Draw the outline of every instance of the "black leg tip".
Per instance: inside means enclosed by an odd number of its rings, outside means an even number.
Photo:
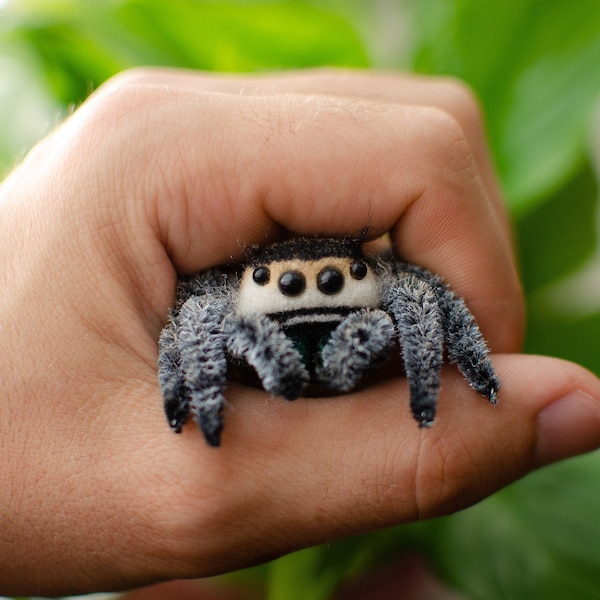
[[[220,447],[221,443],[220,434],[207,435],[205,432],[204,436],[207,443],[210,447],[214,447],[215,448]]]
[[[414,418],[415,418],[420,428],[428,428],[432,426],[434,422],[436,412],[435,408],[428,408],[420,410],[413,411]]]
[[[221,436],[223,428],[223,422],[221,418],[215,421],[217,422],[205,423],[201,424],[200,428],[208,445],[212,447],[219,447],[221,444]]]
[[[497,404],[498,400],[498,391],[500,387],[500,382],[495,377],[493,381],[492,381],[487,394],[488,399],[491,404]]]
[[[288,381],[284,380],[279,383],[281,384],[271,391],[272,395],[282,397],[288,401],[293,401],[301,397],[304,391],[304,382],[300,381],[296,378],[290,378]]]
[[[176,418],[173,418],[168,421],[169,426],[172,430],[174,433],[179,434],[183,431],[182,430],[184,424],[184,420]]]

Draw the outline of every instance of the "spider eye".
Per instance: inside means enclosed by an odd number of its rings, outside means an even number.
[[[287,271],[282,274],[279,279],[279,289],[284,295],[291,296],[296,296],[300,294],[304,291],[306,283],[304,275],[297,271]]]
[[[266,285],[269,281],[270,277],[270,272],[268,268],[264,266],[260,266],[255,268],[252,275],[253,281],[257,284],[262,286]]]
[[[365,263],[361,261],[356,261],[351,264],[350,269],[350,273],[353,279],[358,280],[362,280],[367,274],[368,269]]]
[[[332,295],[338,293],[342,288],[344,284],[344,276],[338,269],[331,267],[326,267],[318,273],[317,280],[317,288],[323,293],[327,295]]]

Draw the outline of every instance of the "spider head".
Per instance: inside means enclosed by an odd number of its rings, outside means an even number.
[[[358,309],[364,307],[377,307],[380,303],[380,293],[376,275],[363,253],[359,242],[326,238],[300,238],[269,246],[254,255],[243,273],[237,300],[237,313],[241,315],[280,314],[300,311],[306,313],[317,312],[323,309]]]

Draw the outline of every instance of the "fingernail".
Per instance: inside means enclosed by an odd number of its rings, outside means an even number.
[[[546,407],[540,414],[538,418],[538,433],[536,457],[538,467],[587,452],[600,447],[600,402],[585,392],[579,391],[574,391]]]

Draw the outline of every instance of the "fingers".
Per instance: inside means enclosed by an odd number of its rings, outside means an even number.
[[[487,145],[483,122],[478,101],[466,85],[456,79],[437,77],[425,77],[412,74],[334,69],[309,69],[272,75],[233,75],[206,74],[184,70],[139,68],[127,72],[121,77],[117,76],[112,83],[116,85],[166,85],[177,88],[208,92],[218,92],[239,95],[259,96],[281,94],[324,95],[389,102],[415,106],[436,107],[446,112],[457,121],[465,135],[485,187],[504,228],[509,244],[511,238],[506,206],[502,198]]]
[[[201,501],[195,512],[196,526],[186,523],[187,532],[201,531],[208,541],[222,533],[223,522],[232,525],[231,545],[218,550],[213,568],[226,569],[300,547],[359,532],[462,509],[546,462],[593,449],[600,445],[600,384],[591,374],[572,364],[540,357],[498,356],[494,358],[504,384],[501,404],[493,407],[466,389],[464,381],[450,370],[446,372],[437,420],[431,429],[420,429],[411,417],[404,383],[389,382],[355,395],[290,403],[234,393],[222,448],[215,452],[203,447],[198,432],[186,431],[188,445],[198,444],[179,467],[186,472],[185,463],[195,461],[197,472],[204,460],[210,461],[214,476],[198,478],[196,491],[190,477],[185,483],[189,497],[212,497],[217,514],[203,514]],[[237,545],[247,528],[257,537],[240,549]],[[195,569],[201,562],[201,543],[195,558]]]
[[[519,347],[522,329],[522,300],[502,211],[479,172],[477,161],[459,121],[444,110],[414,103],[406,105],[382,96],[359,100],[356,96],[240,95],[204,90],[205,76],[194,86],[133,83],[107,86],[80,113],[80,121],[113,143],[100,145],[95,159],[123,157],[131,168],[126,182],[111,191],[116,198],[135,198],[134,213],[158,235],[179,272],[191,272],[242,254],[245,245],[269,241],[284,231],[312,235],[348,235],[369,226],[372,236],[391,230],[395,247],[402,258],[441,274],[470,305],[493,349],[504,352]],[[190,82],[190,76],[173,75],[174,80]]]
[[[151,309],[157,324],[164,316],[172,290],[171,262],[165,260],[163,245],[178,271],[189,272],[241,256],[246,245],[268,242],[287,230],[297,234],[348,235],[369,226],[372,236],[391,230],[396,250],[404,260],[415,262],[443,276],[457,293],[465,298],[494,351],[513,351],[520,347],[523,328],[523,306],[505,215],[485,150],[480,119],[471,96],[456,84],[382,74],[313,72],[261,79],[213,77],[176,71],[135,71],[116,78],[100,90],[27,160],[37,160],[36,172],[50,174],[47,186],[63,189],[62,199],[77,216],[74,234],[101,235],[113,258],[129,253],[130,271],[124,285],[138,287],[144,310]],[[121,258],[111,269],[126,274]]]

